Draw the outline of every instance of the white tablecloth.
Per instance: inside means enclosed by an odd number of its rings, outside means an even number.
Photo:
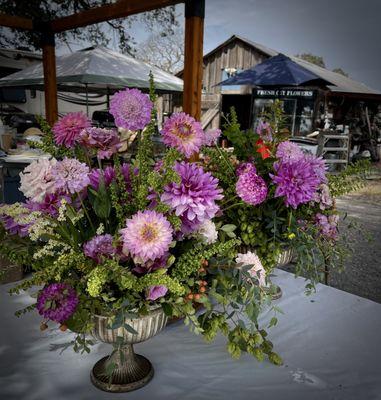
[[[274,342],[275,348],[285,361],[284,366],[277,367],[267,362],[259,363],[249,355],[243,355],[240,360],[232,360],[225,350],[225,342],[222,336],[211,344],[205,343],[202,338],[194,335],[181,323],[174,323],[154,338],[135,347],[136,352],[143,354],[151,360],[155,369],[154,379],[145,387],[137,391],[123,394],[112,394],[99,391],[90,383],[89,374],[94,363],[110,351],[110,346],[101,344],[95,346],[90,355],[80,356],[69,350],[60,355],[49,351],[49,344],[68,341],[70,334],[65,334],[56,329],[43,332],[39,330],[40,319],[35,311],[20,318],[13,317],[13,312],[32,302],[29,294],[9,297],[6,292],[10,285],[0,287],[1,302],[0,353],[0,400],[76,400],[125,399],[163,400],[280,399],[306,400],[315,399],[372,400],[381,398],[381,305],[365,299],[319,284],[317,294],[307,297],[303,294],[304,280],[283,271],[276,271],[277,277],[273,280],[282,286],[284,295],[276,304],[286,313],[279,316],[279,325],[271,329],[270,339]],[[265,313],[262,321],[268,320],[270,316]]]

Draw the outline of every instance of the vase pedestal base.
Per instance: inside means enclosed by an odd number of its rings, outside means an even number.
[[[132,360],[130,358],[123,363],[118,365],[113,371],[110,380],[110,375],[107,374],[107,366],[110,362],[110,358],[106,356],[97,362],[92,369],[90,377],[93,384],[99,389],[104,391],[117,393],[133,391],[144,386],[153,378],[154,370],[150,361],[146,358],[138,354],[133,354]]]

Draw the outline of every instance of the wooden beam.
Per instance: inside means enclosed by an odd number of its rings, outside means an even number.
[[[32,19],[16,16],[0,13],[0,26],[28,30],[33,30],[33,23]]]
[[[50,32],[42,32],[41,45],[43,53],[44,86],[45,104],[45,109],[46,119],[48,123],[52,126],[57,121],[58,117],[57,91],[56,70],[55,44],[54,37],[54,33]]]
[[[183,105],[183,110],[199,121],[201,117],[201,96],[202,88],[203,66],[203,38],[205,6],[205,0],[187,0],[185,10],[185,45],[184,68],[183,78],[184,80]]]
[[[156,9],[173,5],[184,2],[184,0],[119,0],[117,2],[98,7],[96,7],[54,20],[50,24],[51,28],[55,33],[60,32],[110,20],[118,18],[123,18],[132,15]]]

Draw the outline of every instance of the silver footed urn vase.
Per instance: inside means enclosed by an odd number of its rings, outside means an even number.
[[[104,343],[114,344],[118,344],[119,348],[110,355],[103,358],[96,363],[91,372],[91,382],[98,388],[104,391],[113,392],[126,392],[138,389],[147,384],[152,378],[154,374],[154,370],[150,361],[141,355],[134,353],[133,344],[139,343],[149,339],[161,331],[165,326],[167,322],[167,318],[161,307],[150,312],[148,315],[133,319],[125,319],[125,324],[129,326],[129,330],[122,326],[114,329],[110,329],[111,318],[106,316],[94,315],[94,327],[92,331],[93,336]]]

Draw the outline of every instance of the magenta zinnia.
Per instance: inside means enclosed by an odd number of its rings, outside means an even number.
[[[215,201],[222,199],[222,190],[218,188],[218,179],[214,178],[210,172],[205,172],[201,167],[190,163],[182,162],[175,164],[174,169],[179,175],[181,179],[181,183],[171,183],[164,188],[164,192],[161,197],[162,202],[172,207],[175,211],[176,215],[180,217],[183,223],[182,228],[182,233],[190,233],[198,229],[201,224],[206,220],[214,217],[219,209]]]
[[[71,194],[78,193],[84,189],[90,183],[89,174],[89,168],[86,164],[82,163],[75,159],[64,158],[62,161],[57,162],[57,163],[52,171],[52,175],[54,176],[55,180],[55,185],[57,190],[61,190],[62,192]]]
[[[42,289],[37,299],[37,309],[40,315],[47,319],[60,323],[62,323],[69,319],[73,315],[78,304],[79,300],[75,291],[72,287],[64,283],[55,283],[49,285]]]
[[[304,204],[312,200],[317,189],[320,183],[320,179],[316,175],[312,164],[304,158],[298,160],[294,160],[287,162],[282,162],[277,166],[276,175],[269,174],[276,185],[275,197],[285,197],[285,204],[296,209],[300,204]]]
[[[190,157],[193,153],[198,152],[204,141],[204,133],[200,122],[197,122],[194,118],[183,112],[175,113],[165,121],[163,128],[161,132],[164,142],[167,146],[176,148],[180,152],[187,157]]]
[[[125,90],[117,92],[112,98],[110,105],[110,112],[114,117],[116,126],[133,131],[142,130],[150,122],[153,105],[148,96],[137,89],[125,89]]]
[[[126,227],[120,231],[122,236],[123,248],[123,252],[126,254],[130,253],[137,263],[143,263],[157,259],[164,255],[168,250],[173,238],[172,237],[173,230],[170,224],[163,214],[157,212],[152,210],[146,210],[142,212],[140,211],[136,214],[126,221]]]
[[[258,175],[254,172],[249,170],[249,172],[242,173],[239,177],[236,186],[236,191],[238,195],[245,203],[253,205],[257,205],[262,203],[266,199],[268,191],[266,184],[263,178]]]
[[[58,145],[62,145],[67,147],[72,148],[76,143],[80,133],[83,129],[91,127],[91,122],[87,116],[82,112],[73,112],[69,113],[60,119],[53,127],[53,132],[55,137],[55,141]]]

